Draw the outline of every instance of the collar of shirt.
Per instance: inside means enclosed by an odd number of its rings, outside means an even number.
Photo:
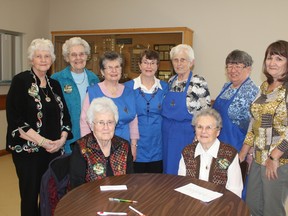
[[[138,77],[134,79],[134,90],[140,88],[141,88],[141,90],[145,93],[153,94],[152,93],[154,92],[155,88],[163,89],[162,88],[159,78],[158,80],[154,75],[154,82],[155,80],[154,84],[150,90],[149,90],[141,83],[141,79],[139,75]]]
[[[219,150],[220,144],[220,142],[217,138],[214,143],[212,145],[208,150],[209,151],[205,151],[202,146],[200,142],[199,141],[196,147],[195,152],[194,158],[195,156],[195,159],[198,155],[207,154],[211,155],[212,157],[217,158],[217,155]]]

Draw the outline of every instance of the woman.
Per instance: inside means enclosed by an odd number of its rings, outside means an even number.
[[[234,50],[227,56],[226,61],[226,69],[229,82],[224,84],[224,86],[213,104],[213,108],[217,110],[220,114],[222,118],[223,123],[223,127],[218,138],[221,142],[228,143],[234,147],[238,152],[241,150],[243,142],[245,138],[250,120],[250,113],[249,109],[251,104],[259,90],[258,88],[250,78],[251,69],[253,62],[252,57],[247,53],[243,51],[238,50]]]
[[[7,150],[11,150],[19,182],[21,201],[21,216],[28,216],[39,215],[38,200],[41,178],[48,167],[50,161],[61,154],[61,150],[67,138],[72,139],[70,117],[62,93],[61,88],[58,82],[48,77],[47,72],[55,59],[54,48],[51,40],[41,39],[33,40],[28,49],[28,58],[31,64],[31,69],[15,75],[12,81],[7,97],[6,105],[8,126],[7,133]]]
[[[145,50],[141,53],[138,64],[141,71],[141,73],[139,77],[125,83],[125,85],[133,89],[137,103],[136,106],[139,130],[140,138],[138,141],[137,154],[137,158],[134,164],[134,171],[137,173],[163,173],[162,150],[162,136],[161,132],[162,124],[162,119],[161,112],[164,95],[167,90],[167,83],[161,81],[155,77],[159,64],[159,54],[153,50]]]
[[[179,166],[178,175],[187,175],[217,184],[222,185],[240,197],[242,192],[243,186],[242,176],[237,152],[235,148],[230,145],[220,142],[217,138],[220,132],[222,125],[222,120],[220,115],[215,109],[208,108],[199,112],[194,116],[192,124],[195,126],[196,137],[197,141],[192,144],[186,146],[183,151]]]
[[[63,70],[57,73],[54,73],[51,77],[56,80],[60,83],[65,100],[71,117],[73,138],[65,143],[65,153],[71,153],[70,144],[80,138],[80,117],[82,106],[86,93],[87,87],[95,84],[99,82],[98,77],[92,72],[85,68],[87,60],[87,58],[90,53],[90,47],[88,43],[84,40],[79,37],[73,37],[68,40],[66,40],[62,47],[62,54],[65,60],[69,65]]]
[[[118,136],[114,135],[116,125],[119,119],[117,107],[112,100],[106,97],[100,97],[102,98],[97,98],[92,101],[87,111],[87,120],[92,132],[81,138],[72,145],[72,152],[70,160],[70,179],[71,187],[74,188],[86,182],[94,181],[109,176],[123,175],[126,174],[133,173],[133,162],[130,145],[129,145],[128,141]]]
[[[81,137],[91,132],[89,125],[86,121],[86,113],[90,103],[94,98],[103,97],[103,96],[111,98],[118,108],[119,116],[119,121],[116,126],[115,135],[119,136],[125,139],[131,143],[132,152],[134,160],[136,159],[137,143],[137,139],[139,139],[138,125],[136,117],[136,104],[133,90],[124,86],[125,85],[118,83],[121,77],[122,63],[122,57],[118,53],[111,51],[113,52],[107,52],[100,58],[99,63],[100,70],[104,80],[96,85],[88,87],[87,93],[84,102],[82,110],[80,119],[80,123]]]
[[[251,147],[254,147],[253,158],[248,180],[247,196],[246,201],[253,216],[256,215],[287,215],[288,212],[285,212],[285,205],[288,195],[288,156],[287,152],[288,148],[287,105],[288,101],[287,97],[288,91],[288,42],[281,40],[270,44],[266,50],[263,65],[263,71],[267,79],[260,87],[260,92],[254,101],[251,105],[251,111],[252,117],[243,146],[239,155],[240,161],[244,160]]]
[[[163,123],[162,131],[163,137],[163,159],[164,173],[171,174],[177,174],[179,162],[182,150],[185,146],[193,141],[194,137],[194,130],[191,124],[193,113],[202,109],[204,109],[210,106],[210,95],[207,84],[204,78],[197,75],[193,75],[191,69],[194,64],[194,52],[190,45],[181,44],[172,48],[170,52],[170,56],[176,75],[169,80],[169,90],[166,95],[163,102],[163,111],[162,109]]]

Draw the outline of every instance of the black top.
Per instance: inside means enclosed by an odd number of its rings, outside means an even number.
[[[55,80],[47,78],[47,84],[46,89],[40,89],[40,81],[33,71],[25,71],[14,76],[7,96],[6,107],[6,111],[8,126],[6,140],[6,149],[10,150],[9,146],[15,146],[17,145],[22,146],[27,144],[27,140],[20,138],[20,134],[18,128],[22,128],[26,132],[31,128],[44,137],[53,140],[60,139],[62,131],[67,131],[68,135],[67,140],[72,138],[70,117],[61,89],[60,84]],[[48,96],[52,101],[48,102],[44,99]]]

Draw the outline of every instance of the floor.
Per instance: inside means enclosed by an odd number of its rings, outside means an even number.
[[[17,178],[15,169],[14,164],[13,164],[11,155],[10,154],[8,155],[0,156],[0,171],[1,175],[0,182],[0,215],[3,216],[20,216],[20,200],[18,184],[18,178]]]

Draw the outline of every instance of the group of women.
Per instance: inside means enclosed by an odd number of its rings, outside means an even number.
[[[21,201],[21,215],[39,215],[38,200],[41,178],[48,166],[50,161],[61,154],[61,150],[71,155],[71,162],[75,165],[71,172],[71,186],[75,187],[85,182],[103,178],[107,176],[137,172],[141,173],[146,172],[187,175],[220,184],[240,196],[243,186],[238,158],[242,161],[247,160],[252,161],[248,182],[247,203],[253,215],[285,215],[285,202],[287,198],[288,186],[287,170],[288,166],[287,110],[288,76],[288,41],[276,41],[267,48],[263,64],[263,71],[267,79],[259,89],[249,77],[253,61],[250,55],[243,51],[235,50],[226,57],[226,70],[229,81],[223,87],[211,108],[211,101],[207,83],[204,78],[192,72],[195,59],[193,50],[190,45],[180,44],[170,50],[170,57],[175,73],[167,83],[156,78],[156,74],[160,61],[158,53],[152,50],[145,50],[141,55],[138,63],[141,73],[138,77],[123,84],[119,82],[122,75],[123,57],[114,51],[104,53],[99,62],[100,73],[104,79],[101,83],[94,73],[85,68],[90,49],[89,44],[79,37],[69,38],[63,45],[62,53],[69,66],[49,77],[47,72],[55,59],[53,44],[49,40],[41,39],[33,40],[28,50],[28,58],[31,63],[31,69],[16,75],[13,79],[7,97],[7,149],[11,150],[19,181]]]

